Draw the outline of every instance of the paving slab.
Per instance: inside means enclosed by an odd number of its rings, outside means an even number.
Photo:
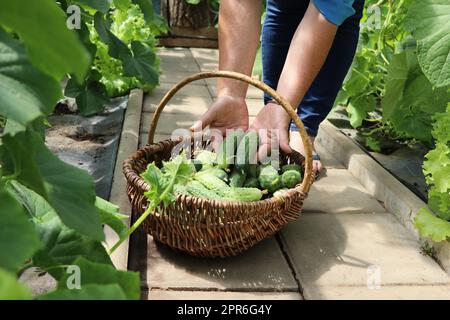
[[[311,290],[306,299],[337,300],[418,300],[450,300],[450,286],[444,285],[423,285],[419,286],[401,285],[395,285],[391,286],[383,286],[379,288],[356,287],[342,286],[318,287]]]
[[[247,251],[235,257],[212,259],[203,259],[176,252],[166,246],[156,243],[152,238],[148,236],[147,249],[147,262],[141,264],[142,272],[145,276],[141,287],[149,289],[180,289],[191,290],[212,288],[218,290],[247,291],[283,291],[298,292],[298,286],[278,244],[274,237],[266,239]]]
[[[159,54],[160,60],[160,66],[162,73],[173,71],[179,71],[184,72],[197,73],[201,71],[199,66],[196,60],[192,56],[189,51],[188,53],[184,53],[177,55],[171,55]]]
[[[210,93],[206,85],[207,84],[200,84],[196,82],[192,82],[183,87],[176,93],[175,97],[179,96],[200,97],[211,97]],[[153,93],[149,95],[145,96],[149,98],[156,95],[162,96],[168,92],[174,85],[174,83],[161,83],[158,87],[154,89]]]
[[[296,292],[279,292],[275,293],[269,292],[241,292],[219,291],[185,291],[163,290],[150,290],[143,293],[144,297],[149,300],[209,300],[213,298],[215,300],[303,300],[300,294]]]
[[[213,49],[191,48],[191,52],[197,63],[202,71],[207,71],[218,70],[218,50]]]
[[[193,114],[188,112],[184,113],[177,114],[173,113],[166,113],[163,111],[159,119],[157,126],[157,131],[159,134],[170,135],[174,130],[179,129],[189,129],[192,124],[198,119],[198,115]],[[143,112],[141,118],[141,133],[149,133],[149,126],[153,117],[153,113]]]
[[[404,227],[390,214],[305,214],[297,221],[287,225],[281,232],[282,243],[291,261],[296,274],[302,286],[304,297],[308,299],[318,299],[330,295],[342,294],[349,298],[360,299],[365,288],[373,288],[377,286],[408,286],[412,287],[429,286],[428,290],[432,291],[434,285],[439,292],[443,290],[441,286],[450,286],[450,278],[433,259],[421,253],[420,246]],[[355,296],[345,292],[349,286]],[[444,298],[450,298],[450,294]]]
[[[159,119],[157,127],[157,132],[163,134],[170,134],[176,129],[189,129],[192,124],[199,119],[199,115],[191,112],[181,113],[166,113],[163,111]],[[153,113],[147,112],[143,112],[141,118],[141,133],[149,133],[149,126],[153,117]],[[250,124],[254,119],[254,117],[250,117]]]
[[[337,169],[329,168],[324,176],[313,184],[304,205],[303,212],[328,213],[361,213],[386,212],[385,208],[372,196],[371,196],[357,180],[344,169]]]
[[[174,84],[196,73],[196,72],[187,71],[175,70],[169,70],[160,74],[160,80],[159,78],[160,83],[170,83]],[[204,79],[200,79],[193,82],[191,82],[200,85],[205,85],[206,83]]]
[[[207,111],[208,107],[212,104],[212,99],[208,96],[201,96],[175,95],[169,102],[163,110],[163,114],[170,113],[193,114],[200,116]],[[151,96],[146,96],[144,101],[143,110],[145,112],[154,112],[165,93],[157,93]]]
[[[246,98],[251,99],[262,99],[263,95],[263,92],[259,89],[250,85],[249,85]],[[215,97],[217,96],[216,89],[216,82],[217,78],[207,78],[209,79],[204,79],[212,96]]]

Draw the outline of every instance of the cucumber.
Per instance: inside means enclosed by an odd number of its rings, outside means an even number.
[[[220,196],[224,196],[227,190],[230,188],[227,183],[226,183],[222,180],[214,175],[210,174],[206,171],[200,171],[194,175],[194,179],[198,181],[203,184],[206,188],[215,192],[216,193]]]
[[[271,166],[266,166],[262,168],[258,179],[260,184],[262,188],[267,189],[271,194],[282,187],[282,183],[281,178],[278,173],[276,169]]]
[[[246,175],[245,171],[238,169],[235,166],[232,171],[230,175],[230,186],[233,187],[242,187],[245,181],[247,173]]]
[[[190,195],[202,198],[213,199],[219,199],[223,198],[218,195],[218,194],[211,190],[207,188],[201,183],[199,181],[193,180],[191,181],[190,181],[186,184],[185,188]]]
[[[243,187],[248,188],[258,188],[260,187],[259,183],[258,178],[250,177],[251,178],[247,178],[247,179],[244,183]]]
[[[294,170],[287,170],[282,174],[281,179],[282,183],[285,188],[292,188],[296,185],[301,182],[301,175],[298,171]]]
[[[257,164],[250,164],[248,167],[248,177],[253,178],[258,178],[260,171],[260,166]]]
[[[257,154],[259,139],[258,133],[255,131],[250,131],[244,136],[239,144],[236,154],[236,168],[247,172],[250,164],[257,164]]]
[[[234,163],[235,154],[238,146],[241,140],[245,133],[242,129],[238,129],[229,133],[227,136],[219,146],[217,156],[218,167],[222,169],[227,169],[230,165]]]
[[[206,173],[212,174],[213,175],[226,182],[228,181],[228,174],[223,170],[217,167],[212,167],[214,168],[209,168],[203,171]]]
[[[243,188],[233,187],[228,189],[226,193],[225,198],[228,200],[232,200],[248,202],[252,201],[256,201],[260,200],[265,192],[260,190],[256,188]]]
[[[213,167],[217,160],[217,155],[213,152],[206,150],[200,150],[197,154],[194,160],[195,168],[196,166],[196,171],[205,170]]]
[[[281,169],[282,173],[283,173],[289,170],[294,170],[299,172],[300,174],[301,172],[301,166],[297,164],[293,164],[295,163],[291,164],[287,164],[283,166],[282,167]]]
[[[289,189],[283,188],[280,189],[273,193],[273,197],[278,197],[282,195],[283,195],[284,192],[288,190]]]

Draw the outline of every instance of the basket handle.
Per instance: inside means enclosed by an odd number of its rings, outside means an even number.
[[[191,82],[207,78],[214,78],[218,77],[229,78],[242,81],[252,85],[268,94],[280,105],[284,108],[294,122],[298,129],[305,149],[305,175],[302,183],[299,187],[301,192],[308,193],[313,180],[312,163],[312,144],[301,120],[289,102],[278,94],[275,90],[262,82],[240,73],[229,71],[210,71],[206,72],[201,72],[185,78],[173,86],[165,95],[160,102],[154,113],[152,120],[150,124],[148,139],[148,145],[153,143],[154,136],[161,112],[169,101],[182,87]]]

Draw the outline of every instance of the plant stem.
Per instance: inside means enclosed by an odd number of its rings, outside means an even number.
[[[131,235],[154,210],[156,206],[152,203],[145,211],[135,222],[127,231],[116,243],[108,252],[110,256],[130,235]]]

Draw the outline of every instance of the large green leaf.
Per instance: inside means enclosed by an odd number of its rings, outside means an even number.
[[[427,209],[429,208],[423,207],[418,213],[414,221],[416,227],[421,235],[426,237],[430,237],[434,241],[438,242],[443,241],[450,237],[450,222],[441,219],[437,217],[432,213]]]
[[[17,271],[39,248],[41,244],[32,224],[29,220],[25,211],[21,205],[10,195],[7,192],[1,184],[0,186],[0,202],[1,206],[0,219],[0,268],[12,271]]]
[[[135,77],[148,84],[153,85],[157,84],[159,79],[159,74],[157,66],[156,56],[151,47],[141,42],[137,41],[130,42],[131,49],[110,31],[102,14],[98,12],[94,17],[95,21],[94,24],[101,41],[108,45],[108,52],[111,57],[121,60],[123,64],[124,72],[126,76]]]
[[[132,0],[133,5],[134,4],[137,4],[140,8],[143,14],[146,21],[146,22],[151,23],[154,18],[155,14],[153,6],[152,0]]]
[[[130,51],[126,44],[123,42],[110,31],[107,22],[101,13],[97,12],[94,17],[94,25],[97,32],[101,41],[108,45],[108,53],[111,57],[122,60],[126,56],[130,55]]]
[[[8,152],[2,152],[3,158],[8,157],[5,162],[10,174],[15,174],[18,181],[31,188],[48,200],[55,209],[63,223],[85,235],[103,241],[104,236],[98,212],[95,206],[95,193],[92,179],[88,173],[83,170],[74,167],[62,161],[47,148],[38,133],[31,131],[25,131],[12,137],[6,134],[3,138],[3,146]]]
[[[33,120],[40,116],[49,114],[53,109],[55,104],[61,95],[61,90],[58,82],[43,73],[31,65],[25,53],[25,49],[20,42],[12,38],[2,30],[0,28],[0,113],[15,123],[17,128],[14,132],[24,130],[26,125]]]
[[[106,0],[76,0],[72,2],[82,5],[85,5],[102,12],[105,13],[107,13],[110,7],[110,1]]]
[[[450,2],[447,0],[413,0],[409,7],[406,25],[417,41],[417,53],[419,62],[425,74],[434,86],[438,87],[442,87],[450,85]]]
[[[66,289],[58,290],[49,293],[43,296],[39,297],[39,300],[126,300],[126,296],[121,288],[118,284],[114,284],[100,285],[91,284],[85,286],[81,289]]]
[[[76,99],[78,109],[83,115],[87,116],[92,115],[104,109],[104,107],[109,101],[105,86],[99,82],[101,76],[98,72],[93,70],[82,85],[78,84],[74,78],[71,78],[68,82],[65,89],[65,95]]]
[[[131,44],[132,55],[128,55],[123,58],[123,63],[125,74],[129,76],[134,76],[148,84],[157,85],[159,81],[159,73],[156,62],[156,57],[155,53],[152,48],[143,43],[134,40]]]
[[[30,299],[31,295],[27,288],[22,284],[17,281],[17,279],[13,273],[10,273],[0,268],[0,300],[23,300]]]
[[[118,206],[107,201],[97,196],[95,204],[98,210],[100,215],[101,223],[107,225],[113,229],[120,237],[126,234],[128,228],[122,220],[129,217],[128,216],[120,214]]]
[[[79,267],[81,275],[80,281],[81,289],[88,285],[95,284],[100,284],[104,285],[109,284],[118,284],[126,295],[127,299],[137,300],[140,296],[140,281],[139,274],[135,272],[120,271],[115,269],[113,266],[91,262],[81,257],[76,260],[73,264]],[[70,275],[64,275],[58,284],[58,289],[64,289],[66,285],[67,280]]]
[[[45,199],[36,193],[17,182],[12,181],[10,190],[26,209],[31,217],[40,240],[44,247],[36,253],[33,258],[34,264],[46,270],[56,278],[60,278],[63,274],[63,270],[60,266],[65,266],[71,264],[81,256],[92,261],[110,265],[112,264],[103,245],[99,242],[84,236],[73,230],[65,226],[61,221],[55,211]]]
[[[32,63],[42,71],[52,76],[58,81],[66,74],[72,73],[76,75],[78,79],[82,79],[90,63],[90,59],[89,55],[77,37],[75,32],[68,29],[66,25],[66,16],[54,0],[16,0],[12,1],[8,0],[0,0],[0,24],[16,32],[24,43],[27,49],[28,55]]]
[[[347,111],[350,117],[350,124],[355,128],[360,127],[363,121],[367,116],[367,114],[375,109],[376,105],[376,101],[375,96],[371,95],[361,95],[353,99],[352,98],[347,107]]]
[[[385,95],[382,102],[383,119],[391,122],[397,131],[408,135],[431,145],[432,141],[431,129],[432,121],[432,114],[444,111],[446,104],[446,94],[445,90],[439,90],[433,91],[431,84],[421,70],[418,64],[417,59],[412,50],[405,50],[402,53],[395,55],[389,67]]]

